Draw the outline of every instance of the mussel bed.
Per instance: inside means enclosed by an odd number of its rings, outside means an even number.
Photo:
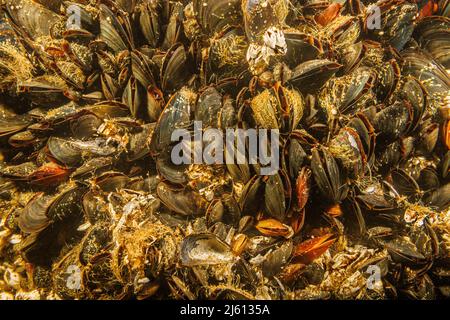
[[[450,1],[446,0],[99,0],[0,0],[0,300],[113,299],[446,299],[450,298]],[[243,161],[227,161],[229,149],[215,148],[203,153],[215,161],[198,161],[195,141],[172,140],[175,130],[190,133],[267,130],[278,134],[257,144],[266,147],[277,167],[269,173],[261,155],[251,158],[254,143],[231,139],[231,147],[242,147]],[[173,150],[178,147],[188,155],[186,163],[175,162]]]

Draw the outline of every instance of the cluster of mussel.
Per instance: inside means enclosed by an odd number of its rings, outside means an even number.
[[[0,126],[1,148],[0,177],[0,299],[162,299],[341,299],[448,298],[450,294],[450,180],[450,94],[450,1],[418,0],[349,0],[337,2],[325,0],[3,0],[0,45]],[[278,129],[279,140],[265,140],[268,145],[279,143],[279,170],[270,175],[262,175],[264,165],[257,161],[204,164],[193,160],[190,165],[173,163],[174,129],[193,130],[195,121],[202,122],[202,129]],[[185,151],[194,148],[194,143],[185,142]],[[244,143],[245,155],[252,146]]]

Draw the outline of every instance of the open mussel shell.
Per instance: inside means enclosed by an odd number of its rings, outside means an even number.
[[[375,152],[376,144],[376,137],[375,130],[368,118],[362,114],[358,114],[357,117],[350,120],[348,125],[354,129],[358,134],[366,156],[367,162],[370,166],[373,164]]]
[[[186,237],[181,244],[180,251],[180,259],[182,264],[186,266],[215,265],[225,263],[231,263],[237,259],[233,254],[229,246],[212,234],[199,234],[197,235],[191,235]]]

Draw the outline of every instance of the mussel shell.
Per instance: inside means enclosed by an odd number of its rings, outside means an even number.
[[[391,45],[398,50],[402,49],[411,37],[414,30],[414,21],[418,11],[417,5],[404,1],[385,0],[376,5],[378,5],[381,12],[381,32],[375,28],[368,31],[376,38]],[[365,18],[364,24],[367,28],[370,24],[367,20],[367,18],[374,19],[372,15]],[[368,11],[369,15],[373,13]]]
[[[432,102],[438,106],[441,105],[445,105],[445,98],[448,94],[450,86],[450,78],[444,67],[438,63],[426,52],[413,49],[407,49],[402,51],[402,76],[410,75],[418,80],[425,88]]]
[[[7,13],[16,27],[27,35],[36,38],[42,36],[50,36],[55,25],[62,22],[62,17],[59,15],[36,2],[27,0],[8,0],[6,4]]]
[[[283,221],[287,210],[289,206],[288,198],[286,199],[287,194],[290,193],[290,186],[289,179],[286,178],[285,175],[280,175],[280,173],[276,173],[275,175],[268,176],[265,182],[264,201],[264,206],[268,214],[273,217],[282,221]],[[282,176],[284,179],[283,181]]]
[[[120,17],[121,21],[119,19],[106,5],[102,4],[101,3],[100,7],[100,34],[101,38],[105,41],[112,50],[117,53],[128,49],[131,47],[133,42],[132,37],[129,33],[130,23],[128,19],[123,15]]]
[[[0,119],[0,137],[8,136],[13,135],[13,134],[23,130],[32,123],[32,119],[30,117],[24,116],[19,116],[7,117],[1,116]]]
[[[300,64],[306,61],[317,59],[322,50],[322,45],[319,40],[314,37],[313,36],[298,32],[290,32],[288,31],[284,33],[287,47],[287,51],[284,57],[284,59],[290,68],[294,68]]]
[[[236,260],[236,258],[231,251],[230,247],[225,243],[212,234],[195,234],[186,237],[181,244],[180,251],[180,259],[182,264],[186,266],[211,265],[226,263],[230,263]]]
[[[377,141],[385,145],[395,140],[401,136],[407,129],[410,123],[411,119],[410,114],[408,110],[403,103],[398,101],[395,103],[385,108],[378,112],[374,120],[373,124],[375,128],[378,135],[377,137]]]
[[[217,222],[223,222],[229,225],[238,225],[241,218],[241,210],[238,203],[232,194],[225,194],[220,199],[216,199],[212,201],[208,207],[206,215],[207,217],[208,224],[213,224]]]
[[[82,203],[83,211],[86,216],[87,220],[93,225],[100,222],[107,222],[111,221],[111,217],[109,212],[107,209],[107,204],[100,194],[94,191],[90,190],[83,196]]]
[[[213,128],[218,128],[219,117],[218,116],[222,107],[222,95],[213,87],[209,87],[200,94],[198,101],[195,108],[194,117],[196,121],[202,121],[202,129]]]
[[[292,137],[289,142],[287,151],[288,159],[288,171],[292,181],[295,181],[297,177],[307,158],[307,154],[298,140]]]
[[[395,169],[391,171],[391,175],[394,187],[399,194],[407,196],[411,198],[417,197],[421,192],[419,187],[417,183],[405,170],[401,169]]]
[[[155,124],[148,124],[142,126],[142,131],[133,135],[131,135],[127,146],[128,151],[127,156],[128,161],[133,161],[144,158],[150,154],[150,145],[153,132]]]
[[[118,190],[122,189],[130,182],[130,178],[126,175],[120,172],[107,172],[97,177],[96,176],[95,182],[100,189],[105,192],[115,192]]]
[[[173,211],[178,214],[185,216],[190,216],[201,215],[205,213],[207,204],[205,199],[200,195],[192,190],[184,189],[177,190],[165,183],[163,182],[158,184],[157,191],[158,196],[164,205],[169,209]]]
[[[70,127],[74,137],[78,139],[88,139],[92,137],[97,131],[100,126],[103,122],[102,120],[93,114],[87,114],[75,119],[71,121]]]
[[[126,297],[126,288],[118,277],[113,267],[113,261],[111,255],[107,254],[99,254],[91,259],[91,263],[85,269],[83,273],[83,280],[86,290],[91,294],[94,299],[100,299],[103,297],[112,297],[118,299]]]
[[[431,167],[428,167],[420,171],[420,175],[417,180],[417,182],[420,187],[420,189],[426,192],[427,191],[433,190],[437,189],[440,185],[440,181],[439,176],[436,170]]]
[[[80,261],[83,265],[87,265],[93,258],[104,250],[110,242],[112,238],[108,225],[97,224],[91,229],[89,231],[82,241],[80,245]]]
[[[162,91],[170,93],[179,89],[186,83],[189,78],[191,74],[189,67],[189,63],[187,54],[185,49],[183,45],[179,43],[175,43],[168,51],[165,56],[163,60],[163,64],[161,68],[161,72],[160,76],[161,82],[161,87]]]
[[[262,271],[265,276],[270,277],[277,275],[288,262],[293,250],[293,245],[292,241],[287,241],[282,244],[278,247],[268,252],[264,257],[265,258],[262,264]]]
[[[51,220],[53,222],[66,221],[68,228],[69,226],[69,220],[78,220],[81,216],[81,200],[86,190],[82,187],[76,186],[70,187],[58,194],[54,201],[50,205],[48,209],[47,215]]]
[[[152,138],[151,146],[152,154],[156,155],[162,151],[166,151],[168,146],[172,143],[171,137],[174,130],[177,129],[188,129],[192,124],[191,113],[193,110],[195,96],[193,92],[187,89],[183,89],[174,94],[165,107],[156,125]]]
[[[424,196],[423,201],[426,205],[435,207],[439,209],[439,210],[443,210],[448,209],[448,208],[450,204],[450,183],[446,183],[446,184],[440,187],[440,188],[425,195]]]
[[[310,60],[300,64],[293,69],[292,73],[292,77],[288,80],[288,84],[290,84],[297,88],[299,91],[305,94],[310,93],[315,93],[320,90],[323,85],[341,68],[340,64],[325,59],[323,60]]]
[[[403,263],[413,267],[422,264],[426,262],[425,257],[420,253],[415,245],[409,240],[399,237],[393,240],[385,242],[384,245],[390,254],[393,260],[397,262]]]
[[[156,160],[156,168],[159,174],[165,179],[172,183],[177,184],[184,184],[188,182],[187,170],[189,169],[189,165],[186,164],[174,165],[168,153],[166,153],[158,156]]]
[[[262,196],[264,191],[263,187],[262,178],[255,175],[246,184],[239,200],[239,203],[241,207],[243,215],[249,215],[253,216],[257,213],[260,206],[259,202]]]
[[[149,3],[143,3],[138,6],[139,18],[139,22],[141,31],[147,41],[152,47],[156,47],[160,39],[161,34],[160,19],[157,8],[155,8]]]
[[[337,163],[336,161],[329,152],[323,149],[319,150],[315,147],[312,152],[311,168],[316,182],[323,196],[330,201],[337,203],[344,199],[347,195],[348,191],[348,185],[345,183]]]
[[[241,18],[241,12],[240,7],[241,1],[237,0],[194,0],[193,3],[194,12],[200,25],[206,33],[211,34],[222,31],[227,25],[234,25],[238,24]]]
[[[45,195],[41,193],[39,193],[32,198],[18,218],[18,223],[19,227],[23,232],[28,233],[35,233],[41,231],[47,227],[51,223],[50,219],[47,215],[47,211],[53,200],[54,202],[54,197]]]
[[[433,16],[429,17],[426,17],[420,20],[414,31],[414,36],[418,41],[420,46],[429,52],[434,58],[438,62],[443,65],[446,69],[450,69],[450,60],[449,56],[450,44],[450,18],[439,16]]]
[[[76,180],[81,180],[86,178],[86,177],[98,175],[111,170],[113,165],[113,157],[98,157],[96,158],[90,159],[85,162],[72,173],[71,177]]]

